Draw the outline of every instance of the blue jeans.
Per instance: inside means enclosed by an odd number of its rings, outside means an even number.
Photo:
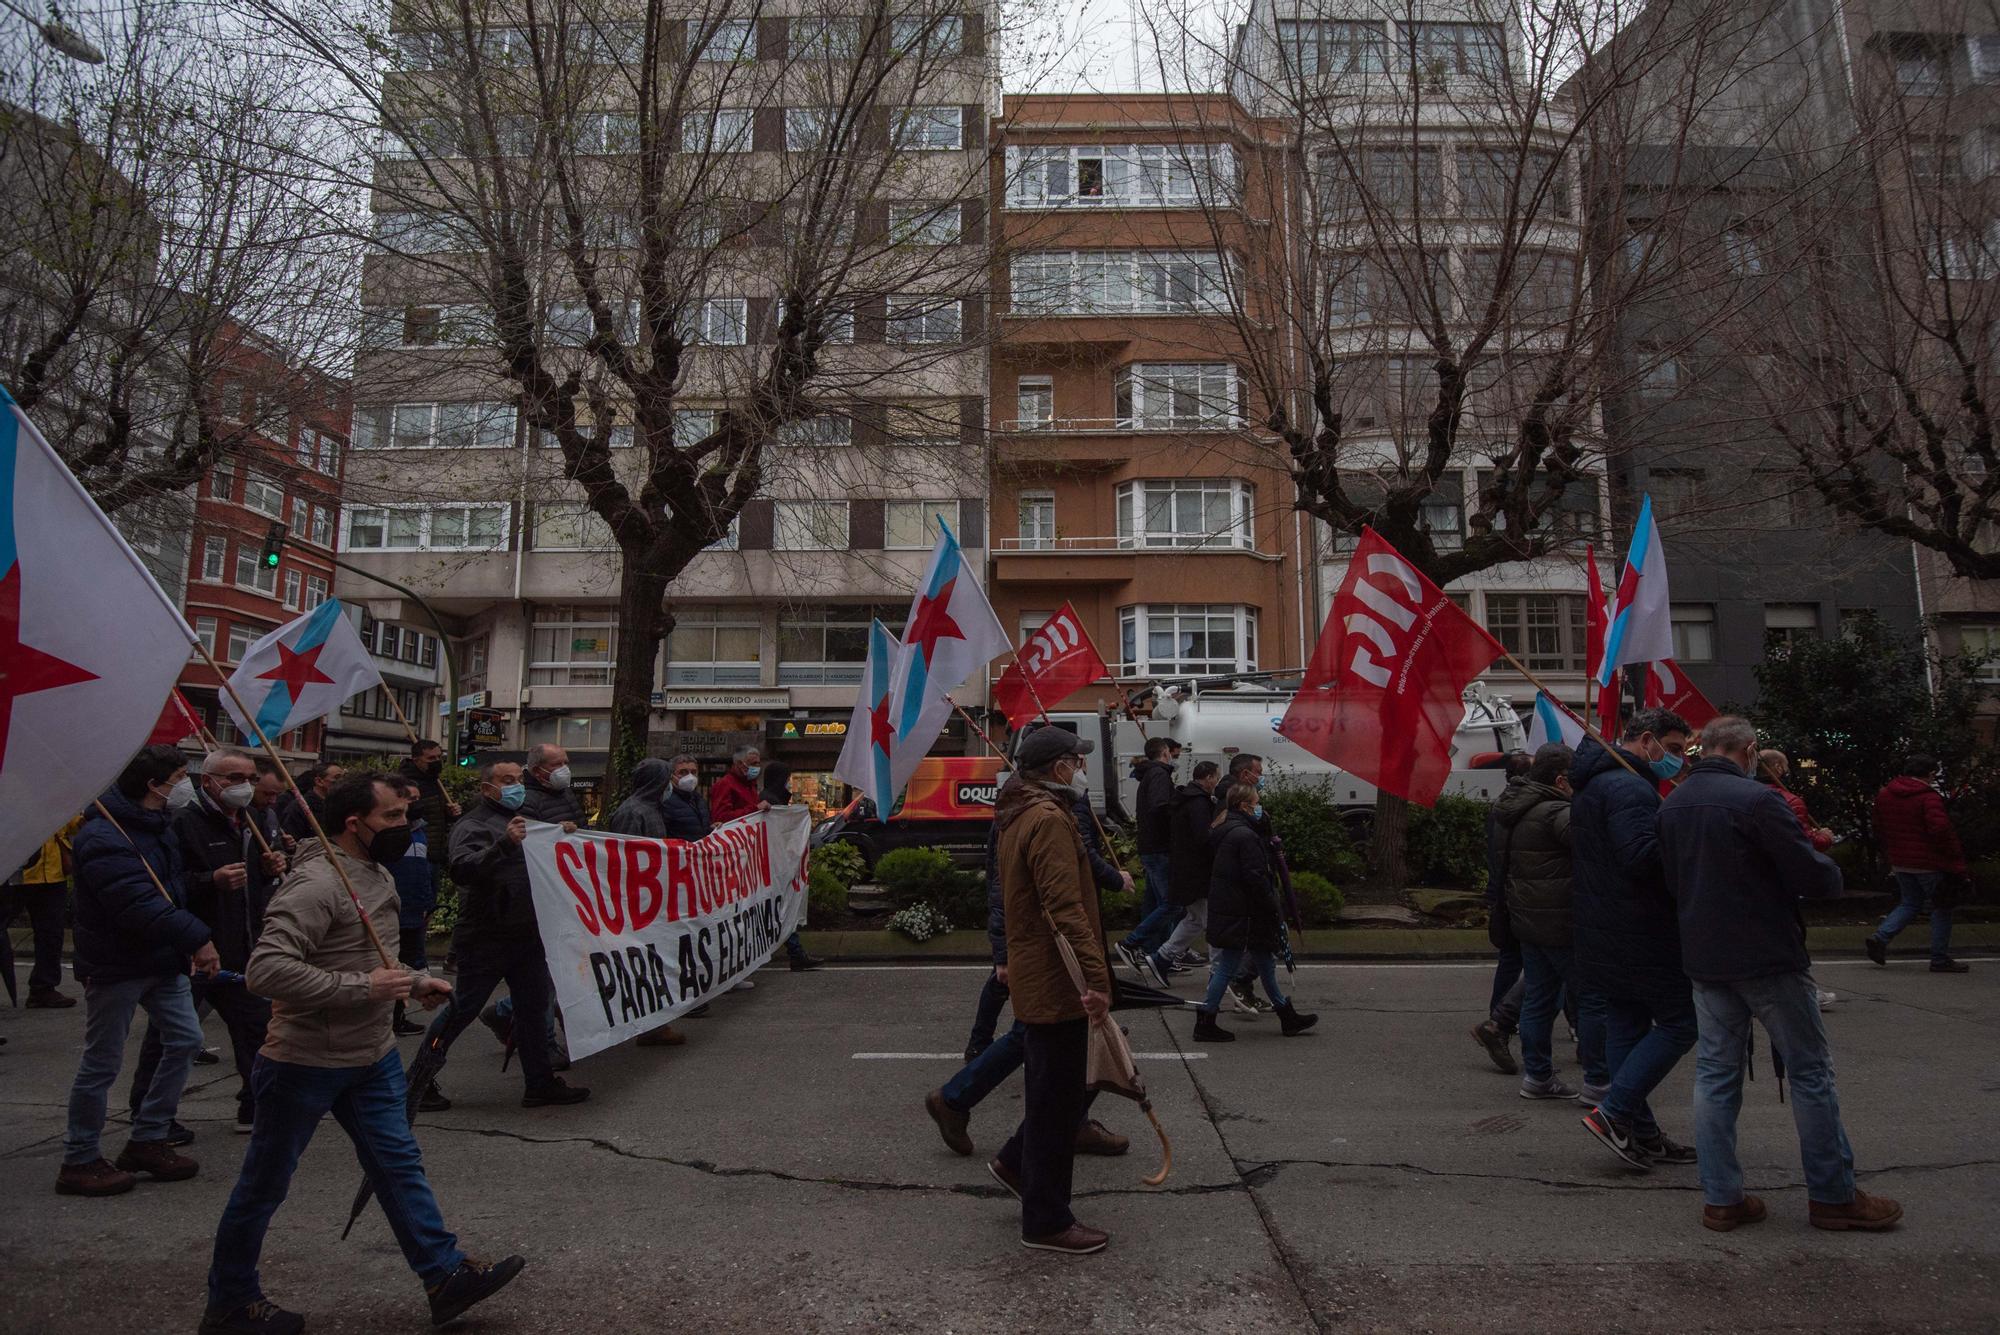
[[[1287,998],[1278,986],[1275,957],[1271,952],[1216,948],[1212,953],[1209,987],[1200,1009],[1212,1012],[1217,1010],[1225,992],[1246,961],[1260,977],[1267,995],[1275,1006],[1287,1005]]]
[[[1830,1053],[1812,978],[1803,972],[1725,984],[1693,983],[1700,1035],[1693,1100],[1696,1145],[1705,1204],[1734,1205],[1743,1199],[1743,1174],[1737,1154],[1736,1125],[1741,1104],[1746,1049],[1752,1016],[1763,1023],[1792,1083],[1791,1101],[1809,1199],[1824,1204],[1847,1204],[1855,1195],[1853,1156],[1841,1119]]]
[[[1168,893],[1170,873],[1170,854],[1140,854],[1145,874],[1146,902],[1152,906],[1123,941],[1126,946],[1149,953],[1157,951],[1166,941],[1185,913],[1184,907],[1171,902]]]
[[[1001,1011],[1010,999],[1009,990],[994,973],[989,975],[982,986],[971,1031],[968,1036],[968,1047],[983,1049],[993,1044]]]
[[[325,1114],[330,1112],[353,1143],[357,1159],[376,1194],[408,1264],[428,1288],[450,1276],[466,1258],[441,1219],[406,1112],[406,1088],[401,1058],[393,1051],[370,1067],[321,1068],[258,1058],[254,1071],[256,1120],[239,1177],[218,1225],[208,1283],[210,1312],[230,1311],[263,1297],[257,1265],[270,1220],[284,1200],[297,1165]]]
[[[1606,996],[1601,999],[1605,1038],[1605,1064],[1611,1075],[1611,1089],[1598,1107],[1608,1116],[1630,1123],[1637,1138],[1655,1138],[1661,1131],[1646,1099],[1697,1040],[1698,1028],[1690,994],[1662,991],[1642,996]],[[1585,1012],[1594,1018],[1595,1002]]]
[[[1505,1032],[1514,1032],[1518,1023],[1518,1000],[1512,1007],[1506,1004],[1510,994],[1523,974],[1524,965],[1520,946],[1516,944],[1499,949],[1489,1003],[1489,1018]]]
[[[83,1051],[70,1096],[64,1154],[65,1165],[86,1165],[101,1158],[100,1140],[105,1123],[109,1091],[118,1076],[134,1012],[142,1006],[161,1041],[160,1059],[132,1121],[130,1139],[141,1143],[166,1139],[194,1059],[202,1044],[202,1031],[194,1009],[188,975],[178,973],[114,982],[85,984],[86,1028]]]
[[[1169,853],[1141,853],[1139,857],[1144,875],[1139,908],[1143,920],[1169,901],[1170,857]]]
[[[1936,960],[1948,957],[1952,918],[1951,908],[1934,906],[1934,898],[1944,876],[1940,872],[1898,872],[1892,873],[1901,893],[1901,902],[1884,919],[1874,934],[1885,942],[1890,941],[1929,907],[1931,934],[1931,959]]]
[[[1017,1020],[1010,1030],[991,1043],[980,1055],[964,1066],[947,1081],[942,1090],[943,1100],[956,1111],[968,1113],[989,1094],[1022,1066],[1025,1059],[1026,1026]]]
[[[1577,994],[1573,953],[1569,948],[1520,945],[1525,984],[1520,1005],[1519,1024],[1524,1072],[1530,1079],[1545,1080],[1553,1074],[1552,1050],[1554,1017],[1562,1008],[1565,993]],[[1579,1007],[1577,1030],[1579,1052],[1585,1083],[1600,1087],[1610,1083],[1605,1061],[1603,1013],[1600,1007],[1587,1011]]]

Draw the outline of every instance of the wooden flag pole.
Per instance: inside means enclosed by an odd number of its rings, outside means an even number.
[[[195,722],[197,739],[202,743],[206,756],[212,758],[214,750],[220,749],[221,744],[209,731],[199,718],[189,714],[190,719]],[[254,817],[246,817],[250,808],[245,808],[246,819],[253,836],[263,853],[268,855],[274,851],[262,833]],[[281,763],[279,769],[284,769]]]
[[[1593,728],[1587,717],[1578,720],[1586,735],[1599,743],[1628,772],[1650,783],[1655,782],[1635,769],[1618,750],[1615,743],[1605,738]],[[1510,652],[1502,648],[1501,653],[1503,658],[1538,691],[1549,696],[1552,701],[1557,699],[1553,692],[1532,673]]]
[[[144,867],[149,877],[169,904],[179,908],[168,890],[129,834],[99,799],[93,802],[95,808],[129,844]]]
[[[192,642],[202,658],[215,673],[242,718],[248,722],[302,809],[314,833],[325,847],[328,859],[355,907],[365,932],[380,957],[383,968],[393,970],[401,967],[389,954],[339,860],[340,854],[326,833],[273,743],[264,733],[255,716],[236,693],[229,679],[208,649],[198,638]]]

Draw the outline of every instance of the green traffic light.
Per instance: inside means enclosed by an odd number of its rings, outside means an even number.
[[[265,559],[266,566],[270,568],[275,568],[279,566],[280,562],[280,554],[274,551],[266,554]]]

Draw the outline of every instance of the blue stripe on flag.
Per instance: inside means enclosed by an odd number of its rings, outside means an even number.
[[[274,742],[285,731],[296,702],[292,697],[289,687],[282,681],[273,681],[270,689],[257,712],[255,722],[267,738]],[[297,641],[290,647],[296,652],[306,651],[325,644],[334,623],[342,614],[342,606],[337,599],[329,599],[311,613]]]
[[[295,651],[304,651],[324,644],[330,635],[334,622],[344,613],[343,605],[336,599],[329,599],[318,607],[311,615],[294,647]]]
[[[1642,498],[1642,507],[1626,557],[1625,569],[1638,571],[1641,581],[1644,576],[1644,564],[1651,545],[1656,541],[1650,494]],[[1631,606],[1620,601],[1618,611],[1607,628],[1604,657],[1598,672],[1598,685],[1607,687],[1613,673],[1619,665],[1619,653],[1629,622]],[[1623,590],[1624,580],[1621,572],[1620,584],[1614,592],[1614,597]]]
[[[18,458],[19,428],[18,409],[4,388],[0,386],[0,575],[13,568],[17,559],[14,507]]]

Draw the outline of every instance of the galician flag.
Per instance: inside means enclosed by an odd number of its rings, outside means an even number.
[[[1559,743],[1574,748],[1581,744],[1585,734],[1583,724],[1566,708],[1545,693],[1538,691],[1527,739],[1527,750],[1531,753],[1550,743]]]
[[[0,867],[11,870],[105,790],[148,738],[195,640],[181,614],[9,394],[0,388]]]
[[[917,765],[941,729],[950,705],[939,697],[920,710],[906,746],[894,722],[900,699],[896,689],[908,652],[878,619],[872,622],[862,684],[833,775],[859,789],[875,802],[880,818],[888,818]]]
[[[1599,686],[1609,685],[1613,670],[1624,665],[1673,658],[1672,630],[1666,565],[1649,495],[1645,497],[1627,554],[1623,573],[1610,604],[1604,654],[1595,671]]]
[[[940,537],[914,600],[901,641],[909,650],[899,682],[896,720],[900,739],[919,735],[919,716],[1012,644],[968,566],[950,526],[939,520]],[[922,747],[927,750],[934,733],[923,738]]]
[[[253,643],[228,681],[253,718],[245,718],[226,691],[221,702],[247,738],[276,740],[281,734],[334,712],[352,696],[383,683],[379,673],[338,599],[331,599]]]

